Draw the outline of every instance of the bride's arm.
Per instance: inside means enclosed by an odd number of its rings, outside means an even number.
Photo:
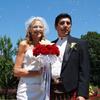
[[[16,57],[16,59],[15,64],[13,69],[14,75],[14,76],[19,77],[20,77],[24,76],[22,77],[26,76],[24,77],[28,76],[26,77],[33,76],[41,75],[41,70],[39,71],[29,71],[23,68],[22,67],[23,62],[26,50],[28,46],[29,45],[25,42],[27,41],[22,41],[19,46],[18,53]]]

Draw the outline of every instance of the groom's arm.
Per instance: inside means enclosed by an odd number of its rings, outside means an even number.
[[[79,75],[79,81],[78,92],[78,96],[83,96],[81,97],[88,98],[89,96],[89,70],[90,66],[89,57],[88,46],[86,41],[80,41],[80,62]]]

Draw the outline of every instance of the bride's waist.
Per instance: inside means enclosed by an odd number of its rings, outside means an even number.
[[[26,83],[30,84],[35,83],[33,84],[37,83],[39,84],[40,83],[41,83],[42,78],[40,77],[21,77],[20,80],[21,83]]]

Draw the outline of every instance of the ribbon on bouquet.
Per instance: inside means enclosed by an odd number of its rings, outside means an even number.
[[[44,95],[44,99],[42,100],[50,100],[50,88],[51,74],[51,64],[52,64],[57,60],[57,56],[55,55],[39,55],[36,57],[34,58],[36,59],[38,63],[40,68],[38,69],[42,68],[43,70],[42,69],[43,73],[42,71],[41,85],[41,90],[45,92]]]
[[[51,74],[51,64],[52,64],[57,60],[57,56],[55,55],[41,55],[43,54],[37,56],[33,56],[32,61],[29,68],[31,69],[29,70],[40,70],[42,68],[41,84],[41,91],[45,92],[44,93],[43,98],[46,98],[42,100],[50,100],[50,88]]]
[[[50,98],[50,87],[51,73],[51,65],[50,64],[46,64],[48,65],[44,66],[42,76],[41,83],[41,87],[42,91],[46,92],[44,94],[44,99],[42,100],[49,100]]]

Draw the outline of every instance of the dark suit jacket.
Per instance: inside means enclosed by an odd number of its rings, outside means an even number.
[[[89,84],[89,69],[90,65],[89,60],[89,55],[87,46],[87,42],[73,37],[72,38],[69,34],[68,38],[67,43],[65,50],[62,64],[61,75],[60,75],[65,89],[67,93],[68,92],[69,92],[75,89],[76,89],[77,93],[77,95],[82,96],[86,98],[88,98],[89,90],[88,92]],[[76,44],[72,49],[71,47],[72,43],[76,43]],[[58,39],[54,40],[56,41],[52,41],[56,43]]]

